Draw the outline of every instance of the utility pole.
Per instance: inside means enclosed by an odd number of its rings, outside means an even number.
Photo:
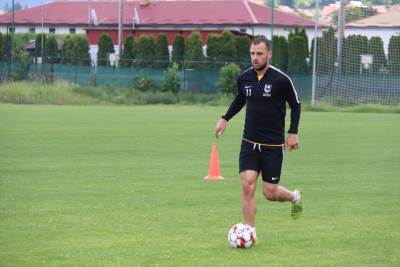
[[[11,38],[11,46],[10,57],[10,61],[11,65],[10,66],[12,71],[13,60],[14,56],[14,42],[15,24],[15,2],[16,1],[12,0],[12,15]]]
[[[43,64],[44,59],[43,57],[44,53],[43,49],[44,51],[44,17],[43,6],[43,2],[42,0],[41,7],[41,20],[42,18],[41,25],[41,63]],[[36,43],[35,46],[36,48]]]
[[[271,40],[270,45],[271,43],[270,51],[272,51],[274,43],[273,45],[273,41],[274,27],[274,19],[275,0],[272,0],[272,5],[271,9],[272,7],[271,14]]]
[[[320,17],[319,10],[319,0],[316,0],[315,14],[314,37],[314,45],[313,56],[313,60],[312,65],[313,63],[312,76],[312,90],[311,101],[311,105],[314,109],[315,105],[315,97],[316,77],[316,69],[318,42],[318,29],[319,15]]]
[[[119,0],[119,14],[118,31],[118,53],[117,66],[119,66],[120,58],[121,60],[122,51],[122,47],[123,29],[123,0]]]
[[[337,54],[337,69],[339,73],[342,71],[343,55],[343,43],[344,37],[345,17],[345,12],[344,8],[346,3],[344,2],[347,0],[340,0],[340,7],[338,21],[338,35]]]

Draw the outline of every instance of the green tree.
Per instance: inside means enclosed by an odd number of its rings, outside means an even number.
[[[61,63],[64,64],[71,64],[73,57],[73,41],[70,35],[67,35],[64,40],[63,43],[61,50]]]
[[[187,48],[185,51],[185,67],[188,68],[193,68],[198,69],[203,67],[204,59],[201,34],[197,31],[193,31],[189,36],[187,43]]]
[[[369,54],[373,55],[373,58],[372,71],[376,73],[377,72],[382,68],[386,66],[386,57],[385,55],[383,42],[381,38],[379,37],[371,37],[368,47],[368,54]]]
[[[388,66],[391,72],[395,74],[400,74],[400,36],[392,36],[390,39],[388,49]]]
[[[304,48],[304,53],[307,58],[309,56],[308,43],[308,37],[304,28],[302,28],[296,27],[294,30],[289,33],[288,39],[290,39],[292,37],[297,36],[302,37],[304,44],[302,45]]]
[[[121,59],[121,61],[120,66],[124,67],[128,67],[132,66],[134,56],[135,49],[134,37],[132,36],[128,36],[125,41],[123,52]]]
[[[15,59],[16,67],[12,75],[12,79],[15,80],[24,80],[28,78],[29,69],[31,62],[31,58],[29,54],[25,49],[24,47],[17,47],[15,53]]]
[[[236,39],[232,32],[228,31],[224,31],[221,37],[220,44],[220,52],[217,56],[217,61],[223,63],[223,62],[227,63],[227,62],[231,63],[236,62],[237,57],[236,44]]]
[[[172,61],[179,64],[180,66],[183,64],[185,49],[185,40],[183,35],[181,34],[177,34],[174,38],[173,46],[172,51]]]
[[[333,73],[335,69],[335,65],[337,54],[337,40],[335,36],[335,30],[332,28],[327,29],[329,30],[323,32],[323,37],[318,37],[317,48],[317,55],[316,60],[317,60],[316,64],[317,68],[316,69],[318,73],[324,74]],[[313,39],[312,44],[310,55],[310,63],[312,68],[313,61],[313,57],[314,45],[315,39]]]
[[[280,5],[280,2],[282,1],[278,0],[264,0],[264,5],[270,7],[275,7],[275,8]]]
[[[0,62],[3,61],[4,53],[4,41],[1,31],[0,33]]]
[[[77,64],[87,66],[91,65],[91,59],[89,51],[90,50],[88,41],[86,36],[84,35],[74,35],[72,38],[74,50],[73,57],[77,59],[78,60],[74,62]]]
[[[221,47],[222,49],[221,43],[222,39],[220,34],[209,34],[207,40],[207,47],[206,49],[207,59],[211,66],[214,66],[217,60],[218,56],[221,52]]]
[[[250,65],[251,60],[250,59],[250,52],[249,54],[250,46],[250,41],[248,37],[249,36],[238,36],[236,39],[236,44],[237,58],[236,60],[242,68],[247,66]]]
[[[5,38],[4,37],[3,60],[6,62],[10,62],[11,60],[12,41],[11,35],[7,34]]]
[[[86,36],[82,35],[67,35],[64,40],[63,45],[61,51],[61,64],[83,65],[87,66],[91,65],[91,60],[89,50],[89,44]]]
[[[308,68],[307,64],[306,59],[307,56],[305,52],[306,50],[304,46],[305,46],[304,37],[300,35],[294,35],[289,37],[288,44],[288,72],[293,73],[307,73]]]
[[[164,69],[168,67],[169,63],[169,54],[168,43],[166,34],[159,34],[157,37],[156,41],[155,50],[155,58],[154,67]]]
[[[43,62],[53,64],[57,62],[58,56],[58,44],[56,39],[54,35],[50,33],[46,39],[44,53],[46,56]]]
[[[360,59],[360,54],[367,54],[368,50],[368,38],[364,36],[358,35],[351,35],[344,39],[343,52],[343,69],[344,73],[350,74],[354,74],[359,73],[360,69],[361,60]]]
[[[224,94],[225,95],[233,95],[237,93],[237,77],[239,76],[240,72],[241,71],[239,66],[235,64],[230,64],[223,66],[220,71],[220,74],[219,79],[217,83],[217,87],[219,88],[220,92]]]
[[[101,34],[100,37],[98,45],[97,60],[97,64],[100,66],[106,66],[108,62],[108,54],[113,53],[115,52],[114,47],[113,41],[111,36],[106,34]]]
[[[36,36],[35,45],[35,54],[36,60],[38,57],[42,57],[42,60],[46,58],[48,56],[45,54],[46,50],[46,46],[45,48],[46,42],[46,34],[42,33],[44,34],[39,34]],[[42,47],[43,49],[43,54],[42,51]]]
[[[304,28],[301,28],[299,34],[301,36],[303,36],[304,42],[305,54],[308,59],[309,57],[309,48],[308,44],[309,46],[308,38],[307,34]]]
[[[140,67],[152,67],[153,62],[155,53],[155,44],[153,36],[149,35],[141,35],[139,39],[137,46],[136,54],[135,56],[134,65]]]
[[[374,9],[370,6],[368,7],[345,7],[345,22],[348,23],[352,21],[358,20],[363,18],[375,15],[376,13],[375,9]],[[333,19],[334,24],[337,25],[339,16],[337,11],[334,16]]]
[[[271,64],[284,71],[288,70],[287,69],[288,59],[288,43],[285,37],[283,36],[273,36],[273,48],[272,53]]]

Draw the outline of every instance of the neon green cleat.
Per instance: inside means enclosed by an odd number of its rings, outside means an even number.
[[[292,202],[291,211],[291,215],[292,219],[297,219],[301,216],[303,209],[303,197],[302,190],[300,189],[296,189],[294,190],[298,195],[299,193],[300,198],[299,202],[297,204]]]

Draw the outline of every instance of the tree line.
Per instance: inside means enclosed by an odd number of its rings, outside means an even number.
[[[181,68],[201,69],[218,68],[229,63],[235,63],[242,68],[250,66],[249,48],[250,40],[248,36],[237,36],[227,30],[220,34],[208,34],[205,52],[200,32],[194,31],[186,38],[179,33],[174,37],[171,54],[169,50],[166,34],[160,34],[155,37],[151,35],[142,35],[136,39],[131,35],[126,38],[120,61],[120,67],[141,67],[165,69],[175,63]],[[392,36],[389,43],[387,56],[385,55],[382,38],[378,37],[369,38],[359,35],[351,35],[344,39],[341,70],[344,74],[358,73],[360,69],[360,55],[365,54],[373,55],[373,63],[368,71],[374,73],[386,72],[400,73],[400,36]],[[35,38],[35,48],[30,55],[35,63],[41,57],[43,63],[58,63],[74,65],[91,65],[88,39],[83,35],[65,35],[61,43],[54,34],[37,34]],[[297,28],[290,32],[287,38],[283,36],[273,36],[273,43],[271,64],[288,73],[311,73],[312,68],[314,39],[310,50],[308,46],[308,38],[304,28]],[[318,37],[317,64],[317,73],[330,73],[337,70],[337,40],[334,29],[324,31],[322,37]],[[102,33],[98,42],[97,65],[102,66],[109,65],[108,54],[114,52],[114,46],[111,36]],[[10,62],[11,56],[11,36],[0,34],[0,61]],[[23,44],[14,45],[14,62],[31,62]]]
[[[186,39],[181,33],[175,36],[173,41],[171,55],[168,48],[167,34],[160,34],[155,37],[151,35],[141,35],[136,41],[132,35],[126,38],[120,61],[120,65],[124,67],[148,67],[164,69],[173,63],[177,63],[180,67],[197,69],[223,65],[226,63],[235,62],[242,65],[249,64],[249,46],[250,40],[248,36],[234,36],[230,31],[225,31],[221,34],[212,34],[208,35],[206,52],[203,51],[203,44],[200,32],[194,31]],[[102,33],[99,40],[97,58],[98,65],[103,66],[109,64],[107,55],[115,52],[111,36]]]
[[[322,37],[318,37],[317,42],[317,56],[316,65],[318,73],[326,74],[331,73],[336,70],[344,74],[356,74],[360,72],[361,62],[361,55],[373,55],[373,62],[366,71],[370,73],[383,73],[388,72],[396,74],[400,74],[400,36],[393,35],[390,39],[388,47],[388,52],[386,56],[382,39],[379,37],[371,37],[369,40],[366,36],[358,35],[350,35],[343,40],[342,53],[342,62],[337,62],[337,44],[338,40],[335,36],[335,32],[332,28],[322,33]],[[310,62],[313,63],[313,52],[315,39],[313,40],[310,54],[311,54]],[[338,64],[340,65],[338,70]]]

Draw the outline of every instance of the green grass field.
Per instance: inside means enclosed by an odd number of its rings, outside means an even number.
[[[147,106],[127,107],[105,106],[31,106],[1,104],[0,109],[0,266],[400,266],[400,114],[313,112],[303,112],[300,128],[301,150],[286,154],[281,184],[290,188],[301,187],[305,193],[305,215],[297,221],[290,219],[288,203],[274,203],[263,200],[260,180],[258,185],[257,246],[248,250],[236,250],[228,247],[226,236],[231,225],[242,221],[240,199],[241,193],[240,180],[237,173],[238,155],[243,123],[243,112],[231,121],[229,127],[217,144],[224,181],[205,181],[213,138],[211,133],[217,119],[225,111],[225,107],[181,106]]]

